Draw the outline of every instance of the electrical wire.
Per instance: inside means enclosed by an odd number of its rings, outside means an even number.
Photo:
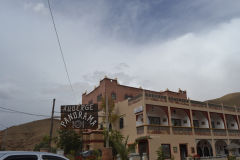
[[[48,1],[48,5],[51,17],[52,22],[53,24],[54,30],[56,34],[58,44],[61,55],[64,65],[67,76],[68,81],[69,83],[74,96],[75,96],[76,101],[77,99],[77,98],[73,89],[73,88],[70,78],[69,73],[68,71],[66,62],[64,56],[61,43],[60,44],[60,40],[57,30],[56,25],[54,19],[53,13],[51,7],[50,2],[51,1],[47,0]]]
[[[11,113],[15,112],[13,113],[18,113],[27,115],[36,116],[43,117],[50,118],[50,116],[38,114],[29,113],[15,110],[9,108],[1,107],[0,108],[8,111],[11,111],[13,112]],[[9,112],[9,113],[10,113],[10,112]]]

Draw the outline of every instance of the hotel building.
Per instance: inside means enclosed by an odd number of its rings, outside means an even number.
[[[202,102],[188,99],[186,91],[179,90],[178,92],[173,92],[168,90],[161,92],[152,91],[148,90],[120,85],[116,79],[105,78],[100,81],[100,85],[91,92],[82,94],[82,104],[93,103],[101,103],[101,99],[106,95],[115,101],[115,111],[120,117],[118,121],[112,124],[112,128],[119,130],[125,137],[129,136],[128,145],[131,145],[135,142],[137,142],[136,151],[138,154],[147,153],[150,160],[157,159],[157,149],[161,146],[164,152],[164,156],[169,159],[172,157],[177,160],[183,160],[184,158],[198,155],[202,157],[219,156],[228,155],[231,148],[231,154],[239,155],[240,141],[240,132],[239,128],[240,112],[240,107],[234,106],[227,106],[223,104],[213,104],[206,102]],[[94,140],[93,143],[88,142],[91,149],[95,144],[96,145]]]

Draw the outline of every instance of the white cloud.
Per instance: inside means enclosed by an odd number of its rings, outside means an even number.
[[[31,10],[37,13],[43,14],[47,15],[45,14],[48,14],[49,11],[48,10],[44,4],[45,3],[37,2],[39,3],[25,2],[24,5],[24,9],[29,10]]]

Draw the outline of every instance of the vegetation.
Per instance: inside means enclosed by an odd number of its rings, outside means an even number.
[[[34,150],[35,151],[40,151],[41,148],[49,148],[50,147],[49,144],[49,136],[45,135],[40,143],[35,145]]]
[[[227,159],[230,160],[236,160],[236,156],[228,156]]]
[[[41,148],[46,148],[50,149],[49,140],[50,140],[49,136],[45,135],[40,143],[35,145],[34,150],[35,151],[40,151]],[[55,153],[56,151],[56,147],[52,147],[51,150],[51,152]],[[53,140],[56,144],[57,138],[58,137],[55,137],[54,136]]]
[[[114,104],[114,100],[112,98],[108,98],[108,107],[109,119],[109,123],[114,123],[119,117],[118,115],[114,113],[115,106]],[[103,118],[103,122],[107,123],[106,122],[106,114],[107,116],[106,109],[106,98],[102,98],[102,101],[101,108],[104,113],[105,116]]]
[[[61,149],[63,149],[65,154],[70,154],[74,155],[78,152],[81,151],[82,147],[82,141],[80,136],[72,129],[63,129],[59,131],[59,136],[57,144]]]
[[[156,152],[158,157],[157,160],[164,160],[164,155],[161,145]]]
[[[119,154],[121,160],[128,160],[128,154],[135,151],[135,144],[131,145],[131,147],[128,147],[127,145],[128,137],[125,138],[120,132],[115,130],[110,127],[109,131],[107,131],[105,127],[104,132],[104,138],[106,143],[106,139],[109,138],[109,146],[112,147],[112,153],[115,158],[116,158],[117,154]],[[115,105],[114,107],[114,102],[110,97],[108,100],[108,106],[109,124],[113,124],[114,123],[119,119],[119,115],[115,113],[114,114]],[[107,115],[106,103],[106,99],[104,97],[102,100],[101,108],[105,115]],[[106,118],[104,115],[103,120],[103,123],[107,124],[106,123]]]
[[[109,135],[109,143],[112,148],[113,156],[116,157],[118,153],[119,155],[121,160],[128,160],[128,155],[130,152],[134,152],[135,150],[135,146],[136,144],[131,145],[131,147],[128,147],[127,145],[128,137],[125,138],[120,132],[115,130],[111,130],[108,135]],[[107,131],[105,129],[104,134],[105,136],[104,137],[106,138]]]

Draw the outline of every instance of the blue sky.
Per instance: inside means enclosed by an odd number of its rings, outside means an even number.
[[[50,115],[52,98],[56,98],[57,108],[62,104],[73,104],[81,102],[81,94],[86,90],[91,90],[106,75],[112,78],[117,78],[121,84],[135,86],[158,91],[168,89],[176,91],[180,88],[187,91],[189,97],[196,100],[205,100],[219,97],[232,92],[239,92],[240,50],[239,46],[240,36],[240,1],[236,0],[225,1],[221,0],[147,0],[117,0],[94,0],[90,1],[84,0],[69,1],[59,0],[50,0],[69,72],[73,84],[74,94],[70,89],[58,47],[46,0],[1,0],[0,6],[0,106],[33,113],[46,114]],[[0,122],[7,126],[14,125],[40,118],[2,112],[0,111]]]

